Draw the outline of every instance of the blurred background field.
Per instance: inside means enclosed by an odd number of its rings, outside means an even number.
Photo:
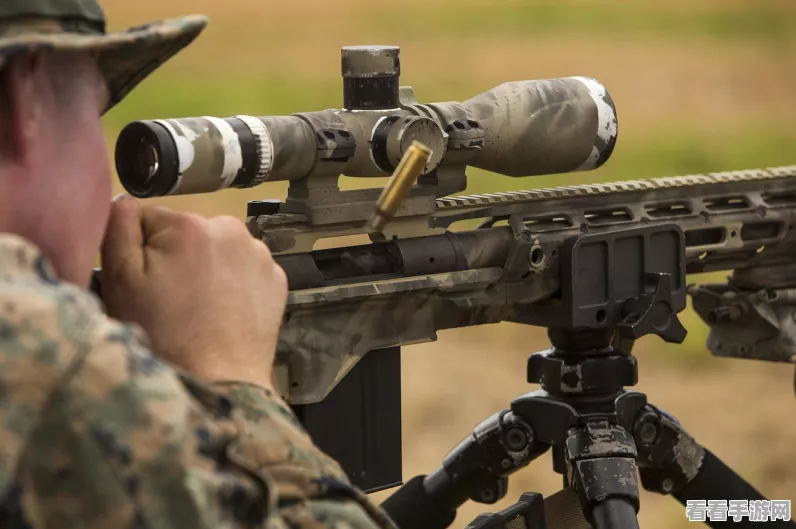
[[[796,164],[796,3],[791,1],[680,0],[656,1],[406,0],[401,2],[341,1],[197,0],[105,0],[112,29],[188,13],[205,13],[212,23],[196,43],[152,77],[104,119],[110,145],[126,122],[146,118],[244,114],[263,115],[335,108],[341,106],[340,46],[360,44],[390,44],[402,47],[402,84],[413,86],[420,102],[463,100],[506,81],[580,75],[595,77],[607,86],[618,108],[620,136],[612,159],[597,172],[519,179],[472,171],[467,192],[474,193],[701,172]],[[690,312],[681,316],[690,333],[685,346],[670,346],[653,337],[639,343],[640,388],[655,403],[679,418],[690,432],[771,498],[796,500],[796,403],[791,366],[712,358],[703,345],[707,329]],[[544,330],[505,324],[441,333],[439,341],[404,349],[404,478],[432,470],[474,424],[532,388],[524,382],[526,355],[547,346]],[[281,198],[286,186],[270,184],[251,190],[166,199],[161,203],[210,215],[229,214],[244,217],[247,199]],[[561,484],[547,455],[513,478],[508,496],[497,508],[513,502],[524,489],[552,494]],[[643,493],[640,518],[643,529],[687,527],[683,509],[674,500]],[[469,505],[461,511],[455,527],[464,527],[484,506]],[[364,185],[347,179],[345,186]]]

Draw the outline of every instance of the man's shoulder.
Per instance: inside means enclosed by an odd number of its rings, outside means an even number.
[[[48,392],[56,385],[73,364],[90,351],[106,321],[96,298],[88,292],[76,286],[59,281],[47,262],[36,248],[24,240],[12,235],[0,234],[0,370],[2,374],[2,392],[5,398],[16,398],[20,395],[39,393],[38,398],[45,398],[41,393]],[[37,390],[23,391],[23,386],[34,380]]]
[[[96,298],[79,287],[59,281],[39,250],[23,239],[12,235],[0,234],[0,435],[3,439],[3,450],[0,459],[0,496],[10,487],[15,468],[33,433],[57,394],[79,370],[80,365],[107,332],[109,324]]]

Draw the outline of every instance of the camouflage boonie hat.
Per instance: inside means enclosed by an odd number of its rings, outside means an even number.
[[[207,17],[197,15],[157,22],[135,27],[123,32],[107,34],[105,15],[97,0],[0,0],[0,71],[10,57],[21,54],[47,50],[71,52],[85,51],[95,54],[101,72],[107,82],[110,98],[106,111],[114,106],[147,76],[195,39],[208,23]]]

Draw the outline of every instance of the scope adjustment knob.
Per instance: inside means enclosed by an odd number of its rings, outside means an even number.
[[[422,176],[436,170],[444,158],[446,150],[446,141],[443,131],[435,121],[429,118],[416,116],[399,116],[393,115],[381,119],[374,128],[371,144],[373,158],[379,168],[388,173],[392,173],[414,140],[427,147],[431,152],[423,171]]]
[[[343,86],[343,107],[347,110],[375,110],[396,109],[399,105],[400,48],[395,46],[348,46],[342,48],[341,55]]]

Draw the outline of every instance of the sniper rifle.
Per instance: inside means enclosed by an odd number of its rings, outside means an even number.
[[[623,389],[638,382],[632,342],[650,333],[679,344],[687,334],[677,317],[690,293],[695,310],[711,328],[708,347],[714,355],[792,363],[796,362],[796,166],[464,196],[467,166],[516,177],[593,170],[606,162],[615,148],[618,126],[614,102],[602,84],[584,77],[506,83],[464,102],[419,104],[410,87],[399,87],[399,48],[366,46],[342,49],[343,108],[288,116],[170,119],[133,122],[121,132],[116,149],[117,170],[127,191],[139,198],[252,187],[269,181],[290,181],[287,199],[249,202],[246,222],[253,236],[265,242],[288,276],[290,292],[276,356],[281,389],[319,446],[340,461],[356,485],[368,492],[401,484],[400,347],[435,340],[440,330],[508,321],[547,328],[552,348],[529,356],[526,377],[543,388],[513,400],[510,407],[482,422],[433,474],[412,480],[384,504],[400,527],[446,527],[464,500],[494,503],[506,494],[507,476],[552,447],[555,470],[564,476],[564,495],[545,499],[530,493],[508,511],[480,518],[470,527],[503,527],[521,518],[525,527],[556,527],[565,517],[550,512],[578,512],[568,527],[637,527],[638,495],[637,466],[645,488],[685,500],[695,498],[762,499],[761,495],[689,436],[675,420],[648,403],[644,394]],[[395,173],[390,188],[340,190],[338,176],[383,177]],[[686,286],[686,274],[731,271],[728,284]],[[320,239],[369,234],[369,244],[317,249]],[[455,231],[450,227],[459,221],[480,222],[475,229]]]

